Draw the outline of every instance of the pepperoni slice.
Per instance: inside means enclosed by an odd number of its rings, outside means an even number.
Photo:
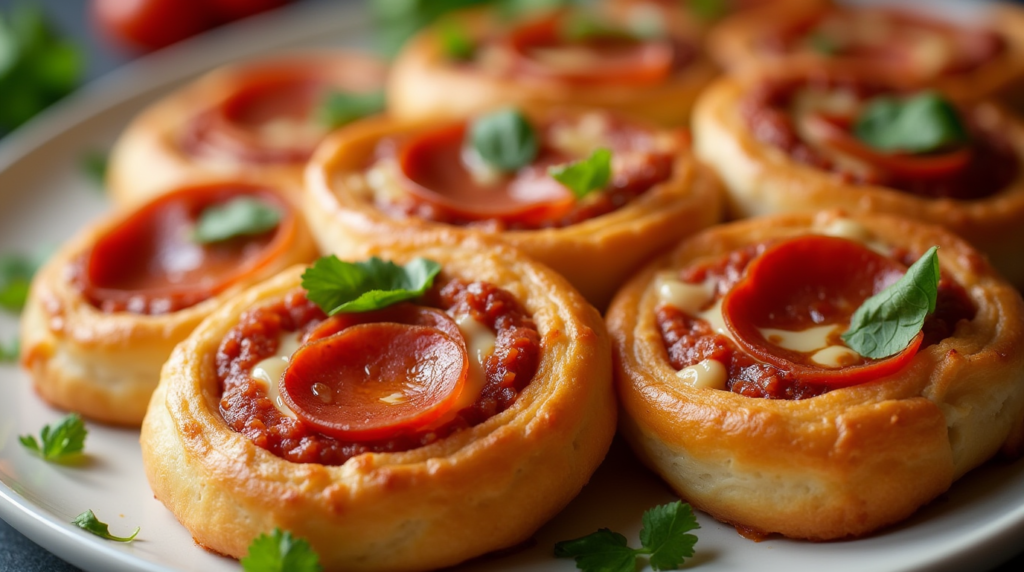
[[[464,386],[468,372],[468,355],[461,337],[455,338],[437,328],[388,322],[356,324],[334,334],[304,345],[294,354],[281,382],[281,397],[301,420],[324,434],[346,441],[371,441],[389,438],[424,427],[451,409]]]
[[[463,143],[467,125],[461,123],[422,133],[412,138],[400,149],[398,158],[404,187],[413,196],[454,217],[472,220],[498,219],[503,221],[529,223],[553,219],[570,211],[576,200],[569,191],[547,174],[547,166],[566,161],[552,151],[542,151],[541,156],[533,164],[522,169],[513,176],[507,176],[489,185],[476,180],[463,163]]]
[[[195,186],[162,196],[143,207],[97,240],[85,257],[77,280],[84,295],[95,307],[108,312],[126,311],[139,314],[164,314],[190,307],[219,293],[267,264],[287,247],[294,223],[290,208],[276,193],[260,187],[234,184]],[[281,221],[275,229],[256,236],[245,236],[210,244],[198,244],[190,240],[189,234],[203,210],[210,206],[224,203],[242,196],[250,196],[275,206],[282,214]]]
[[[740,346],[756,358],[798,375],[804,383],[827,385],[834,388],[857,384],[888,375],[904,367],[915,354],[922,340],[920,333],[903,352],[885,359],[875,360],[862,357],[852,365],[833,369],[820,366],[811,360],[811,354],[783,348],[768,341],[760,331],[765,328],[799,331],[814,325],[834,324],[845,327],[853,313],[867,298],[883,290],[900,278],[907,270],[903,264],[877,253],[854,241],[829,236],[809,235],[782,242],[769,248],[749,265],[742,280],[723,298],[722,307],[724,321]]]
[[[661,83],[672,73],[674,52],[671,41],[666,39],[643,40],[626,37],[599,36],[576,42],[567,42],[562,31],[564,16],[554,15],[524,23],[513,30],[507,39],[510,52],[515,60],[515,69],[525,75],[574,84],[589,85],[601,84],[645,86]]]
[[[361,324],[377,322],[387,322],[436,328],[454,339],[462,339],[462,333],[455,321],[446,313],[438,309],[416,305],[408,302],[403,302],[378,310],[366,312],[337,314],[320,323],[315,329],[311,331],[304,341],[310,343],[333,335],[349,327]]]

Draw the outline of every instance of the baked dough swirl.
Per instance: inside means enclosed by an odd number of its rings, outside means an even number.
[[[370,93],[383,88],[386,67],[374,57],[353,51],[326,50],[283,55],[224,67],[209,73],[153,104],[136,117],[120,136],[110,155],[107,184],[116,204],[125,205],[145,200],[181,184],[203,178],[247,176],[258,182],[294,190],[300,186],[302,169],[316,144],[330,130],[317,123],[316,110],[322,98],[333,90],[349,93]]]
[[[442,264],[439,280],[486,281],[511,293],[531,316],[541,338],[540,360],[534,377],[509,408],[473,426],[409,451],[362,453],[337,466],[290,462],[269,452],[227,426],[220,412],[220,395],[214,358],[222,341],[247,309],[279,300],[298,288],[301,268],[292,269],[230,300],[178,347],[165,367],[142,430],[141,441],[146,472],[155,494],[177,517],[202,546],[236,558],[244,555],[253,538],[278,526],[310,541],[326,570],[426,570],[449,566],[484,553],[520,543],[575,496],[605,455],[614,432],[615,412],[608,341],[600,317],[562,278],[507,247],[472,242],[462,245],[446,244],[390,249],[375,253],[400,263],[419,255]]]
[[[686,500],[722,521],[762,534],[779,533],[791,537],[824,540],[863,535],[903,519],[947,489],[953,481],[998,452],[1019,456],[1024,436],[1024,305],[1018,292],[1002,280],[972,247],[938,227],[886,216],[839,217],[834,213],[785,215],[738,222],[702,232],[646,268],[619,292],[606,317],[612,337],[621,410],[620,429],[639,456]],[[961,285],[977,309],[973,319],[958,322],[951,336],[918,351],[898,373],[801,400],[752,398],[734,392],[685,384],[670,363],[655,312],[662,303],[656,276],[720,258],[754,244],[810,234],[838,234],[920,253],[937,244],[942,271]]]
[[[227,181],[182,187],[149,202],[113,214],[81,231],[58,251],[33,279],[21,324],[22,364],[30,373],[38,393],[51,404],[95,420],[119,425],[138,426],[142,421],[149,399],[159,380],[160,370],[174,346],[188,335],[196,325],[235,293],[292,265],[312,260],[316,255],[315,243],[299,213],[282,197],[272,202],[282,211],[277,228],[267,233],[269,241],[252,241],[258,249],[246,251],[247,239],[240,239],[223,254],[216,254],[222,277],[212,284],[201,276],[150,287],[151,296],[129,285],[132,273],[146,273],[148,268],[162,267],[168,276],[178,273],[186,277],[196,264],[196,247],[180,248],[175,237],[188,232],[190,204],[218,202],[220,197],[254,196],[272,199],[276,191],[263,186]],[[90,268],[95,266],[104,281],[121,283],[109,288],[102,284],[91,284]],[[141,289],[145,279],[135,282]],[[96,251],[100,242],[104,252]]]
[[[475,224],[450,224],[415,214],[396,214],[379,207],[378,199],[407,195],[388,173],[369,168],[378,163],[380,149],[394,149],[390,142],[451,125],[444,121],[404,122],[383,118],[347,127],[333,134],[318,150],[306,173],[305,212],[322,250],[344,257],[368,243],[396,241],[420,241],[439,236],[458,241],[478,237],[495,237],[518,248],[562,274],[598,308],[604,308],[617,287],[638,264],[681,237],[719,221],[720,191],[718,180],[692,158],[678,132],[651,129],[625,121],[624,125],[648,135],[621,139],[649,139],[668,144],[666,171],[666,177],[609,211],[567,225],[544,228],[509,229],[483,220]],[[554,110],[528,114],[534,124],[550,124],[555,121],[575,125],[563,139],[583,142],[587,146],[599,146],[603,134],[591,135],[586,124],[616,124],[607,112]],[[642,165],[631,171],[642,179],[655,170]],[[377,182],[397,192],[375,190]]]

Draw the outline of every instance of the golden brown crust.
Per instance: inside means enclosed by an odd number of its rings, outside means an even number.
[[[800,65],[792,64],[784,68],[765,68],[742,75],[720,79],[703,94],[694,115],[694,149],[696,154],[720,175],[728,192],[728,209],[732,217],[741,218],[786,212],[839,208],[851,213],[888,213],[942,225],[963,237],[988,256],[993,265],[1017,286],[1024,285],[1024,257],[1020,256],[1018,245],[1024,243],[1024,169],[1020,170],[1015,180],[1004,189],[986,198],[970,200],[924,198],[885,187],[844,183],[831,173],[794,160],[782,150],[755,138],[740,110],[740,102],[749,88],[766,78],[804,77],[821,67],[816,64]],[[975,116],[982,128],[998,133],[1009,143],[1020,161],[1024,161],[1024,125],[993,102],[978,104]]]
[[[680,153],[674,161],[672,177],[615,211],[568,227],[537,230],[490,232],[484,229],[449,225],[418,218],[394,219],[355,192],[350,177],[363,172],[379,140],[390,135],[414,132],[431,124],[380,119],[348,127],[335,133],[319,148],[307,170],[304,200],[305,213],[322,249],[344,256],[367,243],[431,241],[443,236],[443,240],[461,241],[476,237],[493,236],[516,247],[565,276],[595,307],[604,308],[618,286],[639,264],[681,238],[717,222],[721,216],[719,180],[694,161],[688,152]]]
[[[938,244],[942,270],[958,280],[979,309],[974,320],[959,323],[953,336],[920,351],[907,368],[889,377],[800,401],[749,398],[729,391],[694,387],[680,382],[668,359],[654,313],[658,302],[653,279],[660,270],[681,268],[703,257],[712,257],[764,240],[813,232],[838,215],[834,213],[785,215],[733,223],[700,233],[651,265],[619,292],[608,313],[622,413],[621,429],[639,455],[686,500],[726,522],[763,532],[820,540],[863,535],[904,518],[947,489],[951,482],[1022,437],[1024,412],[1024,302],[971,247],[941,228],[885,216],[854,217],[880,241],[919,252]]]
[[[214,71],[157,102],[138,115],[120,136],[111,153],[106,182],[115,203],[123,206],[146,200],[192,180],[213,177],[249,176],[262,183],[297,190],[301,185],[303,163],[280,163],[254,164],[225,158],[211,159],[193,157],[182,149],[181,140],[183,130],[199,113],[212,108],[233,94],[248,76],[266,70],[282,69],[291,70],[312,66],[321,77],[327,77],[340,88],[362,91],[379,89],[384,85],[385,67],[377,58],[359,52],[339,50],[324,50],[298,53],[229,66]]]
[[[246,308],[281,297],[298,286],[300,269],[293,269],[230,300],[179,346],[166,366],[143,427],[141,441],[147,475],[155,493],[203,546],[240,558],[254,537],[279,527],[309,540],[327,570],[409,571],[435,569],[522,542],[578,492],[603,457],[614,433],[615,411],[608,340],[600,317],[561,277],[506,247],[472,242],[468,245],[436,244],[419,249],[407,246],[373,253],[401,262],[421,255],[441,262],[446,276],[489,281],[511,292],[532,316],[542,340],[541,359],[535,377],[510,408],[480,424],[423,447],[400,453],[366,453],[337,466],[291,463],[273,455],[225,426],[219,412],[219,392],[212,361],[218,345]]]
[[[406,43],[394,63],[387,89],[390,115],[401,120],[417,120],[460,117],[488,110],[501,105],[544,107],[575,106],[607,109],[666,126],[679,126],[688,123],[691,109],[701,89],[717,75],[717,68],[700,52],[694,61],[672,74],[666,82],[658,85],[638,87],[634,85],[582,86],[518,76],[504,76],[482,72],[471,64],[452,63],[445,55],[435,30],[427,29]],[[502,24],[490,11],[475,11],[462,16],[463,25],[476,39],[494,35]]]
[[[917,79],[921,87],[933,87],[962,102],[972,102],[995,96],[1015,97],[1024,87],[1024,9],[1004,3],[978,3],[973,6],[960,7],[975,13],[975,17],[967,18],[951,15],[952,25],[986,28],[997,32],[1005,42],[1005,50],[990,61],[971,71],[948,75],[921,77]],[[835,62],[836,58],[812,53],[774,54],[763,45],[766,34],[790,28],[830,8],[831,3],[818,0],[796,0],[788,3],[787,10],[768,10],[738,14],[725,20],[713,28],[707,39],[708,52],[717,64],[732,72],[763,65],[799,65]],[[845,7],[848,11],[857,7]]]
[[[51,404],[101,422],[130,426],[141,424],[151,395],[159,379],[160,369],[176,344],[185,338],[207,316],[226,300],[241,290],[292,265],[313,260],[317,252],[312,236],[297,210],[282,222],[288,246],[241,281],[215,296],[191,307],[165,315],[139,315],[126,312],[104,313],[92,305],[75,284],[73,267],[98,239],[133,214],[135,209],[124,209],[83,230],[61,248],[35,276],[21,321],[22,363],[33,379],[36,391]]]

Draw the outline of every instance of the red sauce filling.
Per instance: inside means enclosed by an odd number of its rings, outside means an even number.
[[[479,226],[495,230],[529,230],[570,226],[617,210],[656,185],[671,178],[674,154],[654,149],[653,134],[646,130],[611,118],[606,144],[613,154],[612,180],[604,191],[593,193],[581,200],[575,200],[570,192],[548,174],[548,167],[585,158],[559,149],[553,145],[553,131],[563,127],[570,119],[557,119],[538,126],[539,153],[533,163],[493,184],[482,184],[475,179],[463,162],[463,139],[466,124],[449,125],[427,133],[401,139],[389,139],[382,141],[373,160],[400,159],[406,192],[398,199],[376,195],[377,207],[395,218],[413,217],[457,226]],[[414,157],[407,149],[416,145]]]
[[[948,61],[931,74],[941,76],[948,76],[972,72],[988,63],[1006,51],[1006,40],[993,30],[962,27],[945,21],[895,9],[875,7],[856,8],[832,8],[765,36],[761,43],[766,50],[782,53],[813,51],[835,58],[860,62],[867,65],[894,68],[911,76],[928,76],[923,71],[914,68],[915,43],[923,36],[939,37],[953,47]],[[888,34],[880,35],[881,21],[889,30]],[[859,28],[870,32],[858,33]]]
[[[760,362],[738,348],[730,339],[715,332],[706,321],[689,315],[671,306],[664,305],[656,309],[656,317],[670,363],[677,370],[697,364],[707,358],[722,362],[728,372],[727,389],[749,397],[777,399],[804,399],[825,393],[833,388],[827,385],[807,383],[788,371],[770,364]],[[944,273],[939,284],[936,311],[927,317],[923,329],[924,337],[921,347],[933,345],[950,336],[960,320],[972,320],[977,310],[964,288]],[[769,244],[761,243],[733,252],[716,261],[683,269],[679,276],[683,282],[697,284],[711,278],[716,284],[715,300],[719,299],[741,280],[746,268]],[[779,318],[793,329],[798,330],[829,322],[835,310],[826,299],[804,308],[793,308],[788,315]],[[892,258],[908,267],[920,256],[896,248]]]
[[[140,209],[130,217],[98,239],[75,267],[75,283],[88,301],[104,313],[127,312],[145,315],[161,315],[188,308],[216,295],[266,264],[286,248],[293,228],[293,220],[290,209],[275,193],[261,188],[242,185],[220,186],[214,185],[190,188],[160,197]],[[200,244],[190,240],[190,233],[204,209],[244,196],[250,196],[274,206],[281,214],[281,220],[275,229],[253,236],[240,236],[216,243]]]
[[[372,441],[346,442],[318,433],[301,422],[281,414],[268,397],[261,383],[255,382],[250,375],[254,366],[277,351],[280,334],[287,332],[300,332],[307,335],[326,320],[326,314],[306,299],[303,291],[293,292],[279,302],[258,307],[246,312],[222,342],[216,357],[217,373],[222,389],[220,411],[228,426],[277,456],[292,462],[340,465],[350,458],[366,452],[397,452],[424,446],[465,428],[474,426],[509,408],[532,379],[540,360],[540,337],[530,317],[510,293],[489,283],[452,280],[442,288],[431,291],[426,297],[430,305],[457,315],[467,314],[493,330],[497,338],[494,351],[486,364],[486,384],[475,404],[459,411],[442,424]]]
[[[982,199],[998,193],[1015,180],[1019,171],[1019,161],[1011,144],[998,133],[983,127],[973,115],[971,109],[961,110],[962,118],[969,132],[969,156],[923,176],[913,176],[894,170],[885,164],[866,162],[870,168],[868,174],[852,172],[843,168],[801,137],[795,125],[790,106],[796,93],[805,88],[848,91],[863,101],[875,96],[894,94],[892,89],[851,77],[824,75],[797,80],[769,81],[755,87],[742,100],[740,110],[752,134],[757,140],[780,149],[796,161],[832,173],[844,183],[884,186],[925,198]]]

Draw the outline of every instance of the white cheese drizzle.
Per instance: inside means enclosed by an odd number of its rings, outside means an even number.
[[[685,383],[698,388],[703,388],[725,390],[728,377],[728,373],[724,365],[719,361],[712,359],[706,359],[694,365],[684,368],[676,372],[677,377]]]
[[[296,414],[283,402],[279,389],[280,381],[290,361],[291,357],[300,346],[299,340],[295,332],[285,332],[280,336],[278,350],[274,355],[261,361],[254,366],[251,372],[251,377],[262,385],[268,397],[281,414],[296,419]]]

